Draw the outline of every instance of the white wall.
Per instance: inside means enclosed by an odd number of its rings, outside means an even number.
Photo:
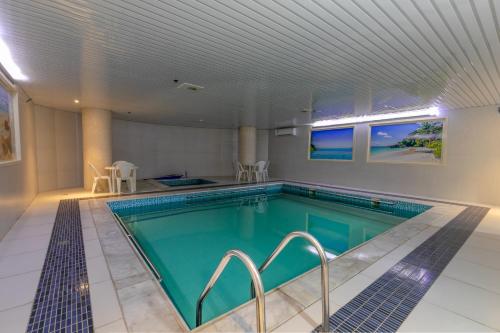
[[[308,140],[308,128],[300,128],[296,137],[287,136],[276,137],[271,132],[269,140],[270,172],[272,177],[324,183],[357,188],[455,200],[500,205],[500,116],[495,106],[462,110],[443,111],[444,116],[448,118],[448,134],[445,151],[445,164],[441,166],[369,163],[366,162],[368,134],[368,125],[364,124],[355,127],[355,162],[311,161],[307,160]]]
[[[34,198],[37,192],[36,158],[35,145],[35,136],[33,106],[31,103],[25,103],[27,96],[21,91],[19,94],[19,109],[21,140],[21,161],[12,164],[0,166],[0,240],[4,236],[17,219],[24,211]]]
[[[57,189],[82,186],[82,146],[81,123],[81,114],[79,113],[58,110],[36,105],[34,113],[35,117],[36,143],[38,174],[38,191],[42,192]]]
[[[188,176],[228,176],[233,174],[232,167],[232,162],[237,154],[237,130],[229,129],[216,129],[181,127],[151,124],[113,119],[112,123],[113,143],[113,160],[127,160],[139,166],[138,177],[143,178],[157,177],[168,174],[188,172]]]
[[[256,153],[256,160],[259,161],[263,161],[261,160],[267,161],[268,159],[269,136],[269,131],[267,130],[257,130],[257,134]]]

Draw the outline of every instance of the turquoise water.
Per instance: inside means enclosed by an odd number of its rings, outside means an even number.
[[[189,326],[195,327],[196,300],[225,252],[231,249],[240,249],[249,255],[258,267],[285,236],[292,231],[307,231],[319,240],[331,258],[370,239],[406,219],[374,211],[306,198],[289,194],[271,195],[257,195],[211,202],[180,205],[172,209],[136,214],[123,211],[119,215],[163,278],[162,285]],[[222,314],[249,300],[250,278],[243,265],[238,260],[232,260],[205,301],[203,315],[204,322]],[[294,239],[262,276],[265,289],[269,290],[303,273],[319,264],[319,259],[307,242],[300,239]]]
[[[348,160],[352,160],[352,148],[317,148],[316,150],[311,152],[310,154],[310,158],[313,159],[329,159]]]

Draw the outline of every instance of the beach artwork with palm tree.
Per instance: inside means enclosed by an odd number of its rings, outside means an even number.
[[[311,131],[309,154],[309,159],[314,160],[353,160],[353,134],[354,130],[353,126],[348,128],[344,128],[321,130],[315,130]]]
[[[443,156],[443,136],[444,120],[433,120],[383,125],[372,125],[370,137],[369,160],[374,161],[400,162],[413,163],[426,163],[437,164],[442,162]]]

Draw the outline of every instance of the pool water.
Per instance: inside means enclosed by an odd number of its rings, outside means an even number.
[[[196,301],[225,252],[231,249],[240,249],[249,255],[258,267],[285,236],[292,231],[306,231],[318,239],[327,252],[328,257],[332,258],[368,240],[405,220],[404,218],[365,209],[312,199],[290,194],[262,194],[236,198],[228,198],[211,202],[182,203],[160,210],[121,211],[119,215],[128,230],[136,239],[163,279],[161,284],[189,326],[195,328]],[[203,304],[203,318],[205,322],[228,311],[249,300],[250,277],[242,263],[233,259]],[[302,239],[294,239],[262,275],[265,291],[270,290],[318,265],[319,258],[312,247]]]

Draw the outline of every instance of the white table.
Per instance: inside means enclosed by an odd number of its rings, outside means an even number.
[[[111,180],[112,186],[112,188],[110,189],[112,193],[116,193],[116,172],[118,169],[118,167],[114,166],[107,166],[103,169],[110,171]],[[138,168],[136,165],[132,168],[135,170],[139,169]]]
[[[117,167],[113,166],[106,166],[104,169],[109,171],[110,173],[112,188],[110,189],[111,193],[116,193],[116,184],[115,179],[116,181],[116,173]]]
[[[254,176],[255,164],[243,164],[242,163],[243,169],[244,167],[248,174],[248,178],[247,181],[250,182],[252,181]]]

